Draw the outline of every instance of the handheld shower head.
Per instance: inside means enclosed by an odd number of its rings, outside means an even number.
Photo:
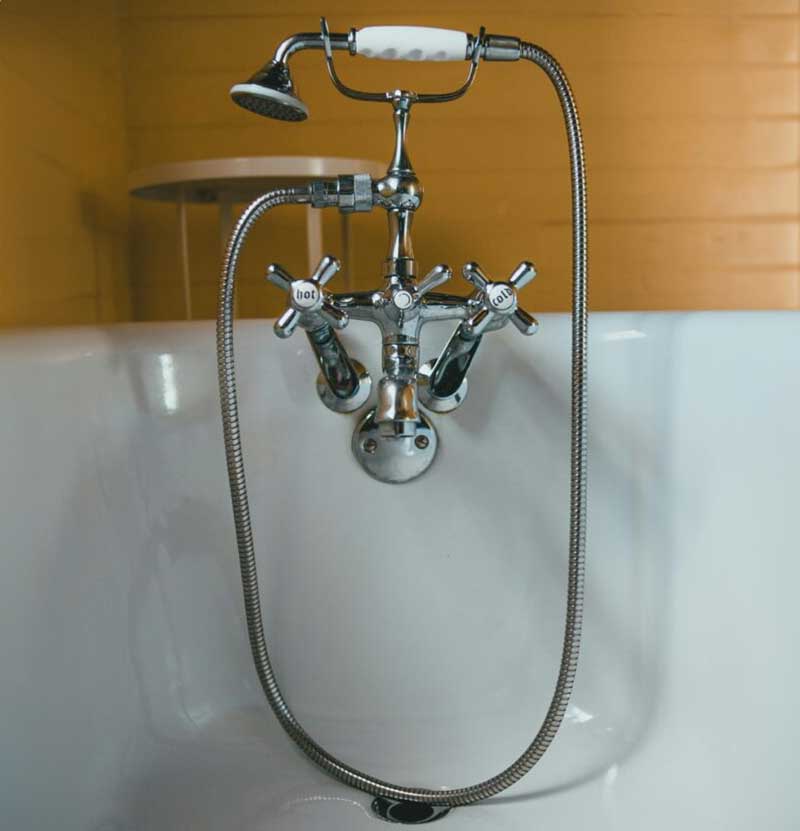
[[[422,93],[415,95],[414,102],[438,103],[458,99],[472,86],[479,59],[494,61],[520,60],[520,41],[516,38],[499,35],[486,35],[482,27],[477,37],[464,32],[408,26],[380,26],[352,29],[345,33],[330,33],[323,17],[320,32],[299,33],[286,38],[278,47],[272,60],[246,82],[234,85],[229,93],[236,104],[257,114],[285,121],[304,121],[308,116],[308,109],[298,96],[288,68],[289,58],[298,51],[309,49],[324,50],[329,76],[338,91],[356,100],[391,102],[393,94],[389,92],[365,92],[349,88],[340,81],[333,67],[332,52],[337,50],[346,51],[353,55],[402,60],[469,61],[471,65],[466,81],[458,90],[442,93]]]
[[[308,117],[308,107],[298,98],[286,63],[279,60],[273,60],[254,75],[247,82],[234,85],[231,89],[230,94],[234,102],[246,109],[260,115],[286,121],[302,121]]]

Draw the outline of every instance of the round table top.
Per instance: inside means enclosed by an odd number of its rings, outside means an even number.
[[[129,176],[129,192],[136,197],[158,201],[210,203],[218,202],[221,194],[229,201],[248,201],[269,190],[279,187],[307,184],[310,180],[335,177],[342,174],[368,173],[374,178],[381,178],[386,173],[386,163],[368,160],[333,157],[291,156],[262,156],[210,159],[162,164],[134,171]]]

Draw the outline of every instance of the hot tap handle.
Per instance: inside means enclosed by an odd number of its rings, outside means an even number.
[[[341,266],[340,262],[334,257],[327,255],[321,259],[309,280],[321,286],[325,286],[336,273],[340,270]]]
[[[268,280],[288,294],[287,308],[274,325],[276,335],[282,338],[288,338],[298,326],[310,330],[318,328],[322,325],[328,324],[337,329],[344,328],[348,322],[348,315],[342,310],[335,306],[323,287],[340,270],[340,263],[335,257],[324,256],[310,277],[304,280],[296,280],[281,266],[274,263],[268,266],[266,276]]]
[[[494,282],[485,274],[477,263],[472,262],[465,265],[462,270],[463,275],[476,289],[473,299],[478,306],[477,310],[463,322],[464,334],[475,339],[488,331],[496,330],[505,326],[510,320],[523,335],[532,335],[538,330],[538,323],[534,317],[518,306],[518,290],[535,278],[536,270],[532,263],[523,260],[517,267],[506,282]]]

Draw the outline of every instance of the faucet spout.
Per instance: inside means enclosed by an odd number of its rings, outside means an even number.
[[[417,383],[415,378],[405,379],[385,376],[379,381],[377,406],[374,419],[378,426],[380,435],[389,438],[412,438],[416,435],[418,423],[420,419],[417,400]]]
[[[417,375],[419,364],[418,332],[402,334],[396,331],[385,334],[383,349],[383,367],[384,375],[378,385],[378,400],[374,419],[380,435],[387,438],[406,438],[415,436],[420,416],[417,401]]]

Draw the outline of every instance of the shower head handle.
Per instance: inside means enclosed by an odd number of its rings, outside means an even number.
[[[415,26],[384,26],[368,26],[359,30],[351,29],[348,38],[348,47],[351,54],[387,60],[446,61],[473,60],[474,56],[490,61],[518,61],[521,55],[519,38],[504,35],[486,34],[482,28],[478,37],[469,33],[439,28]]]
[[[410,103],[442,103],[460,98],[469,90],[474,80],[481,55],[485,30],[482,26],[477,37],[461,32],[451,30],[409,26],[374,26],[359,30],[351,29],[348,38],[348,48],[351,54],[386,59],[415,60],[470,60],[470,68],[465,82],[456,90],[440,93],[404,93]],[[354,89],[344,84],[338,76],[333,61],[334,38],[341,37],[330,34],[326,19],[321,17],[321,34],[329,77],[337,90],[346,96],[357,100],[366,101],[392,102],[396,99],[398,91],[371,92]]]
[[[439,28],[412,26],[385,26],[370,26],[359,30],[351,29],[352,41],[351,54],[387,60],[434,61],[450,61],[469,60],[472,56],[470,45],[471,37],[468,33]]]

